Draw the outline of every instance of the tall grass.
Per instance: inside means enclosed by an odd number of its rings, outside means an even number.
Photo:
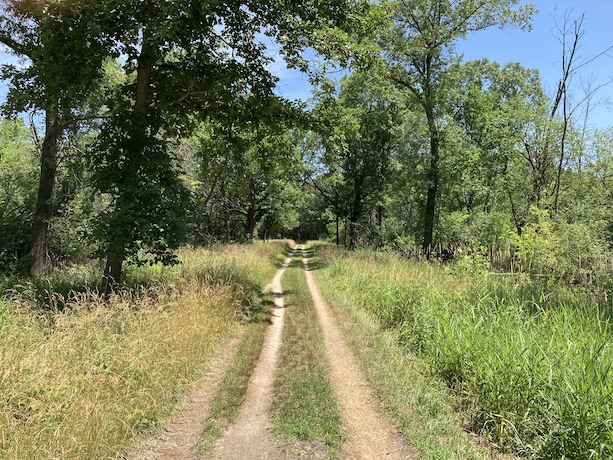
[[[198,378],[215,349],[220,346],[236,324],[257,307],[257,294],[275,270],[276,253],[283,250],[283,244],[217,247],[211,250],[185,251],[180,255],[184,263],[175,267],[127,268],[128,285],[105,302],[87,287],[88,279],[66,278],[65,273],[49,279],[44,290],[38,289],[43,283],[16,282],[6,291],[0,306],[0,395],[4,405],[0,415],[0,458],[14,459],[83,458],[114,458],[127,451],[136,436],[154,428],[178,403],[192,381]],[[62,294],[52,289],[57,284],[71,284],[75,289]]]
[[[384,327],[394,331],[407,352],[416,355],[434,375],[444,380],[456,393],[473,429],[484,433],[503,450],[512,451],[531,458],[549,459],[554,458],[593,459],[613,457],[613,364],[611,328],[606,318],[588,295],[552,284],[546,287],[527,279],[509,279],[477,271],[469,274],[463,266],[461,271],[401,260],[393,256],[377,254],[350,254],[326,248],[325,274],[332,287],[346,293],[363,309],[374,313]]]

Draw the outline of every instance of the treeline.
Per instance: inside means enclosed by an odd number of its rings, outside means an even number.
[[[4,109],[8,116],[28,112],[44,126],[34,130],[33,141],[28,142],[19,122],[6,122],[7,148],[22,151],[3,156],[7,179],[20,174],[20,196],[2,218],[3,225],[20,230],[16,234],[4,233],[8,243],[1,249],[4,262],[26,260],[30,274],[41,275],[50,268],[50,257],[61,257],[72,244],[88,244],[92,255],[106,260],[103,282],[106,293],[120,280],[124,261],[173,263],[175,249],[199,232],[188,227],[208,224],[197,204],[206,207],[210,202],[200,182],[211,177],[219,181],[225,215],[225,238],[232,238],[236,219],[229,213],[247,213],[247,234],[264,215],[243,199],[260,208],[265,200],[253,186],[244,197],[248,173],[257,181],[266,181],[266,175],[242,163],[242,157],[255,156],[265,170],[276,162],[264,154],[281,148],[265,131],[278,131],[301,118],[299,107],[273,94],[277,79],[271,72],[264,39],[273,40],[288,66],[309,70],[301,52],[308,47],[326,56],[344,58],[340,52],[347,30],[359,30],[367,3],[358,1],[255,2],[145,1],[112,0],[97,2],[6,0],[1,3],[0,43],[21,60],[19,65],[3,65],[2,76],[10,85]],[[202,147],[194,165],[187,164],[193,151],[192,133],[210,128],[225,140],[214,139],[216,153],[207,157],[210,145]],[[76,201],[90,212],[77,217]],[[60,237],[61,251],[53,251],[52,239]],[[67,193],[58,188],[66,174]],[[71,215],[81,229],[62,219]],[[12,159],[25,162],[22,174]],[[37,151],[31,161],[22,160],[33,150]],[[38,156],[39,174],[31,171]],[[214,171],[222,167],[224,178]],[[89,236],[83,243],[79,232]],[[2,194],[12,196],[7,187]]]
[[[556,94],[548,96],[537,72],[515,63],[503,65],[485,59],[463,63],[455,47],[470,32],[497,26],[529,27],[534,5],[518,6],[518,0],[368,2],[352,0],[282,4],[271,2],[176,2],[109,0],[95,3],[4,0],[0,22],[0,44],[22,59],[20,65],[4,65],[2,75],[10,87],[1,128],[0,258],[6,272],[28,271],[37,276],[62,263],[105,259],[104,284],[107,292],[120,280],[124,261],[173,263],[175,249],[181,245],[285,236],[301,239],[327,237],[352,248],[369,246],[451,258],[468,249],[476,261],[486,258],[504,270],[524,270],[581,281],[608,264],[613,219],[610,214],[613,130],[589,129],[589,111],[597,96],[596,87],[574,95],[570,89],[584,63],[575,54],[584,33],[582,17],[563,16],[558,28],[562,68]],[[302,105],[277,96],[265,41],[271,39],[288,65],[309,73],[316,88],[311,102]],[[304,50],[315,50],[322,59],[352,72],[333,82],[303,58]],[[16,114],[32,113],[29,128]]]

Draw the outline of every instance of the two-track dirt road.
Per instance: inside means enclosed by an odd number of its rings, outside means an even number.
[[[333,318],[321,296],[314,277],[308,265],[308,251],[303,247],[299,249],[302,255],[306,278],[324,336],[326,356],[330,364],[330,380],[334,388],[347,436],[340,455],[344,459],[417,459],[417,452],[396,429],[391,418],[382,410]],[[227,460],[262,459],[280,459],[286,457],[275,444],[268,412],[273,398],[275,374],[281,370],[277,368],[277,357],[282,338],[284,307],[281,277],[293,258],[292,252],[269,286],[274,296],[274,309],[261,354],[249,382],[246,397],[235,423],[229,427],[216,444],[210,458]],[[174,417],[162,435],[152,439],[135,459],[199,459],[195,447],[203,421],[208,417],[214,391],[225,369],[221,364],[214,367],[218,371],[204,379],[194,392],[194,396],[181,413]],[[218,361],[222,359],[228,362],[237,345],[232,342],[219,356]]]

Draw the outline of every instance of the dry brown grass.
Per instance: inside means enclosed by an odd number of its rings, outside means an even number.
[[[157,288],[154,301],[147,292],[140,296],[136,310],[133,296],[121,295],[114,297],[108,306],[100,304],[95,298],[83,298],[70,312],[54,315],[53,323],[34,318],[23,312],[10,315],[2,328],[1,339],[5,346],[0,357],[0,391],[5,402],[0,418],[1,431],[0,457],[20,459],[77,458],[113,458],[124,449],[134,435],[154,426],[161,415],[168,413],[181,391],[178,387],[186,387],[197,372],[201,371],[211,353],[232,325],[234,299],[230,288],[226,286],[211,287],[198,286],[193,280],[172,288]]]
[[[282,244],[225,247],[182,253],[185,264],[172,268],[132,269],[131,278],[145,283],[114,295],[106,304],[94,293],[74,294],[62,301],[64,311],[42,313],[17,295],[0,305],[0,397],[3,406],[0,415],[0,459],[89,459],[116,458],[128,450],[136,435],[153,428],[175,407],[191,383],[201,375],[214,351],[237,325],[236,319],[244,317],[256,300],[254,290],[263,288],[263,280],[276,270],[274,253],[282,250]]]

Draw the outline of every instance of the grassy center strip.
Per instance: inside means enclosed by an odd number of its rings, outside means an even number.
[[[275,394],[271,414],[274,431],[282,440],[288,456],[292,458],[337,457],[344,439],[342,421],[328,376],[328,365],[322,333],[306,282],[300,257],[295,257],[283,278],[283,292],[286,310],[282,342],[279,358],[278,373],[275,385]]]

